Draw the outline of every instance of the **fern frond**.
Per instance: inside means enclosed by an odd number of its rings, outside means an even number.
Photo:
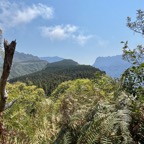
[[[72,139],[71,141],[71,135],[69,131],[67,132],[65,133],[67,134],[65,134],[61,143],[62,144],[71,144]]]
[[[85,124],[82,128],[81,131],[82,131],[81,135],[78,140],[78,144],[84,143],[87,144],[100,143],[102,144],[106,142],[107,143],[113,143],[114,141],[118,143],[122,143],[120,142],[127,143],[131,143],[132,140],[128,128],[130,120],[130,113],[127,109],[115,111],[115,105],[110,105],[107,103],[102,102],[104,103],[99,103],[96,107],[96,112],[93,119]]]

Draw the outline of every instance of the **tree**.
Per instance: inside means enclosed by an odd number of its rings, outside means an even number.
[[[143,35],[144,35],[144,11],[143,11],[139,9],[138,11],[137,9],[137,16],[135,21],[133,22],[131,22],[131,17],[127,17],[127,26],[132,30],[135,32],[139,33]]]
[[[138,45],[135,49],[131,50],[128,45],[128,41],[124,43],[123,52],[123,59],[126,60],[132,64],[133,66],[125,71],[122,76],[122,84],[124,89],[130,94],[134,96],[136,96],[132,99],[131,112],[132,110],[131,117],[131,122],[129,128],[129,129],[134,141],[137,143],[143,143],[144,141],[144,108],[143,104],[144,102],[144,59],[144,46],[140,45]],[[137,16],[135,21],[133,22],[131,22],[131,18],[129,16],[127,19],[127,26],[132,30],[137,33],[144,35],[144,11],[140,10],[137,10]]]
[[[2,75],[0,81],[0,112],[4,111],[6,109],[14,104],[16,100],[13,101],[7,104],[6,103],[8,96],[7,92],[6,91],[6,85],[8,77],[9,76],[12,63],[13,57],[15,50],[16,44],[16,40],[11,42],[10,45],[7,40],[4,40],[4,45],[5,55],[4,59],[3,70]],[[0,31],[1,33],[2,36],[2,31]]]
[[[123,84],[124,89],[131,94],[139,96],[143,94],[144,92],[144,87],[143,89],[144,83],[144,73],[143,75],[144,69],[144,46],[140,45],[138,45],[135,49],[131,50],[128,45],[128,41],[126,42],[121,42],[124,43],[123,52],[123,59],[131,63],[132,65],[132,67],[126,70],[122,76]],[[140,10],[137,10],[137,14],[136,19],[134,22],[131,22],[131,18],[129,16],[127,19],[127,26],[132,30],[137,33],[144,35],[144,11]]]

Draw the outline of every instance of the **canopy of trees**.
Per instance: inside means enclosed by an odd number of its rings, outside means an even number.
[[[14,82],[19,81],[27,83],[28,85],[32,83],[41,88],[43,88],[46,94],[47,95],[49,96],[54,89],[61,83],[68,80],[73,80],[79,78],[93,78],[95,73],[100,71],[100,70],[95,68],[91,66],[72,64],[74,63],[70,64],[72,63],[67,64],[67,61],[64,62],[56,63],[48,65],[46,69],[43,70],[35,73],[20,77],[16,78],[10,80],[10,82]],[[100,73],[105,73],[103,72],[102,72]]]

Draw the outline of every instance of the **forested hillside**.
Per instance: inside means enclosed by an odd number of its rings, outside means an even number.
[[[80,65],[76,62],[71,60],[64,60],[62,61],[49,64],[46,65],[48,66],[44,69],[38,72],[27,75],[21,77],[15,78],[10,80],[10,82],[14,82],[19,81],[24,82],[28,84],[33,84],[41,88],[43,88],[46,94],[47,95],[51,94],[51,93],[60,83],[65,81],[72,80],[79,78],[93,78],[95,73],[98,72],[105,73],[103,72],[102,72],[98,69],[95,68],[91,66],[84,65]]]

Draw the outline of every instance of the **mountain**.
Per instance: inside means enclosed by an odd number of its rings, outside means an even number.
[[[49,64],[47,64],[46,68],[40,71],[30,74],[12,79],[11,78],[10,82],[14,82],[19,81],[24,82],[28,84],[33,84],[44,89],[46,94],[46,95],[50,95],[53,90],[61,83],[65,81],[77,79],[82,78],[93,78],[95,73],[98,72],[105,73],[98,69],[88,65],[80,65],[76,62],[72,60],[65,60],[67,59],[63,60],[62,61]]]
[[[99,68],[101,70],[105,71],[107,74],[108,75],[114,78],[116,78],[120,77],[120,76],[125,70],[131,66],[130,63],[127,62],[122,59],[122,55],[116,55],[116,56],[100,57],[98,57],[93,65],[95,67]]]
[[[36,56],[34,56],[31,54],[27,54],[15,51],[17,52],[14,53],[14,57],[13,61],[16,62],[30,61],[36,61],[40,60],[40,58]]]
[[[50,63],[57,62],[63,60],[63,58],[56,56],[52,57],[40,57],[41,60],[45,60],[49,62]]]
[[[14,63],[11,70],[10,77],[11,78],[17,77],[28,74],[33,73],[37,71],[42,70],[47,64],[47,62],[45,61],[39,60],[36,60],[32,61],[28,61],[16,62],[18,63],[14,62]]]
[[[14,55],[13,63],[12,66],[10,74],[9,79],[17,77],[28,74],[41,70],[46,67],[46,66],[48,63],[47,61],[41,60],[36,56],[30,55],[32,54],[27,54],[21,53],[16,51]],[[2,58],[0,61],[0,75],[2,72]]]
[[[60,67],[73,66],[80,65],[78,63],[70,59],[64,59],[64,60],[52,63],[48,63],[46,69],[47,69],[51,67]]]

